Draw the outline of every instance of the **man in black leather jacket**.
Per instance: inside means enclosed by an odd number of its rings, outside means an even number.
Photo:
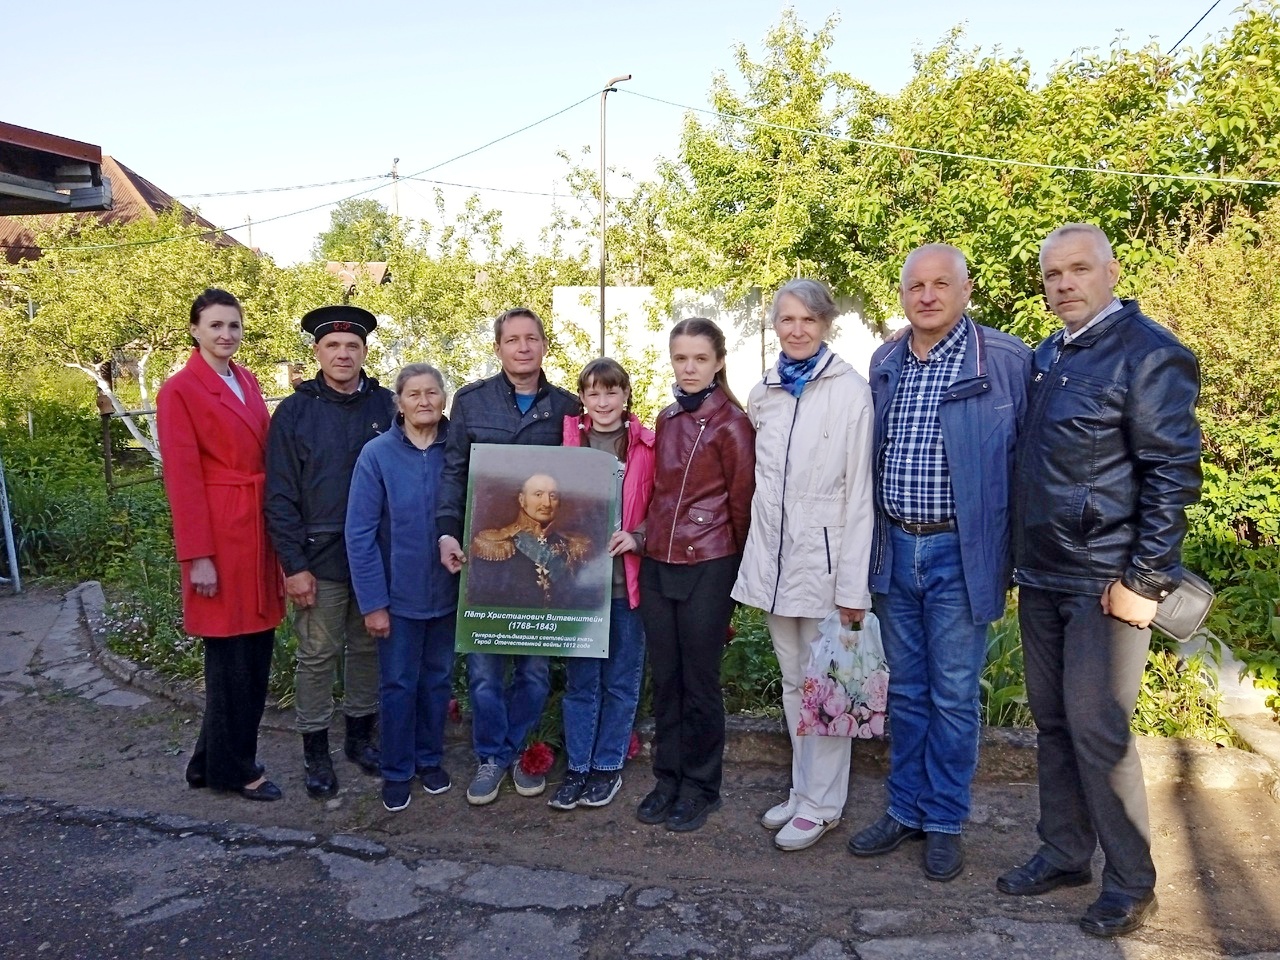
[[[1114,298],[1119,268],[1104,232],[1092,225],[1069,224],[1049,234],[1039,255],[1048,306],[1065,324],[1035,350],[1026,418],[1019,441],[1015,479],[1014,543],[1028,698],[1038,730],[1041,848],[1029,862],[1001,876],[997,885],[1005,894],[1032,895],[1092,881],[1089,862],[1099,842],[1105,855],[1101,894],[1080,920],[1082,930],[1100,936],[1121,936],[1139,928],[1156,908],[1146,797],[1140,761],[1129,728],[1147,657],[1151,623],[1159,603],[1182,580],[1181,549],[1186,527],[1185,508],[1199,497],[1201,437],[1194,410],[1199,390],[1198,361],[1169,331],[1142,314],[1137,303]]]

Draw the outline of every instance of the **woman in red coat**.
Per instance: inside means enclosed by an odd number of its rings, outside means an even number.
[[[265,447],[269,417],[257,380],[247,370],[230,362],[243,337],[243,315],[238,299],[226,291],[208,288],[192,303],[190,332],[197,345],[183,369],[168,379],[157,394],[157,423],[166,489],[171,506],[176,554],[182,568],[184,625],[187,632],[204,638],[205,710],[200,734],[185,776],[191,786],[238,792],[249,800],[279,800],[281,793],[256,762],[258,728],[264,709],[275,631],[284,614],[282,575],[264,526]]]

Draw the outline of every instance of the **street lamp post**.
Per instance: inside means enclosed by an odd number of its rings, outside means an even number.
[[[606,106],[607,93],[616,92],[615,84],[630,80],[631,74],[614,77],[608,81],[601,93],[600,110],[600,253],[599,276],[599,317],[600,355],[604,356],[606,352],[605,306],[606,262]]]

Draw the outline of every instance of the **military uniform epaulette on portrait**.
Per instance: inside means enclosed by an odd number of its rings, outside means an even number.
[[[516,549],[513,537],[522,528],[517,522],[504,527],[482,530],[472,539],[471,552],[475,558],[490,561],[503,561],[511,559],[515,554]]]

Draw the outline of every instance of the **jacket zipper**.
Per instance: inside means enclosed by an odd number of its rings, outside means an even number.
[[[880,496],[878,481],[873,496],[875,502],[877,518],[874,524],[874,539],[872,556],[873,562],[872,573],[878,574],[882,572],[885,557],[887,542],[887,537],[886,533],[887,521],[880,517],[884,512],[879,500]],[[874,469],[878,472],[883,461],[884,453],[887,443],[887,438],[875,452]]]
[[[824,542],[826,550],[827,566],[827,573],[832,574],[832,564],[828,528],[824,526],[823,530],[824,538]]]
[[[794,426],[798,416],[800,398],[797,396],[793,412],[793,417],[789,430],[784,463],[781,497],[782,508],[780,513],[777,563],[775,579],[775,586],[769,612],[774,613],[776,606],[777,597],[780,585],[785,527],[785,494],[789,469],[789,458],[790,448],[794,433]],[[829,550],[828,552],[828,566],[829,564]]]
[[[707,423],[707,418],[700,420],[699,432],[691,449],[685,468],[673,518],[671,533],[669,541],[668,556],[667,562],[671,564],[676,527],[686,485],[688,473],[691,467],[693,458]]]

